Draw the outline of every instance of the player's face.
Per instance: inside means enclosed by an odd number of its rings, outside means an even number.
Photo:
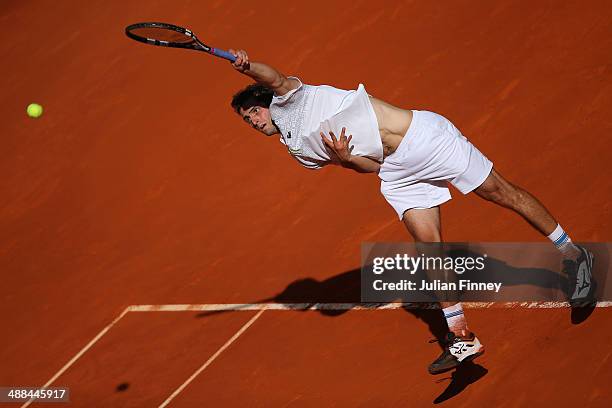
[[[240,108],[240,114],[245,122],[260,132],[268,136],[278,133],[278,129],[277,128],[272,121],[269,109],[263,107],[257,106],[253,106],[246,109]]]

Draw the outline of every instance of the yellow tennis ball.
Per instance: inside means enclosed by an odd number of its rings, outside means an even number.
[[[42,115],[43,111],[43,110],[42,106],[36,103],[32,103],[28,105],[26,110],[29,117],[36,118],[40,117]]]

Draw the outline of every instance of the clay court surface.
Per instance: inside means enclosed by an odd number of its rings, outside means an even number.
[[[397,308],[370,310],[208,310],[137,311],[131,305],[194,305],[324,303],[359,303],[360,242],[409,240],[409,235],[380,194],[376,175],[357,175],[337,167],[308,172],[291,159],[276,138],[266,138],[250,130],[228,107],[232,94],[249,82],[224,61],[196,52],[149,47],[126,39],[122,28],[136,21],[165,21],[190,27],[214,47],[247,49],[252,59],[264,61],[311,84],[328,84],[350,90],[363,83],[370,94],[402,107],[436,111],[450,118],[494,163],[500,173],[540,197],[576,242],[611,242],[611,208],[612,8],[608,1],[549,1],[347,2],[133,1],[65,1],[3,1],[0,5],[1,55],[0,190],[0,386],[66,386],[71,388],[71,405],[84,407],[194,407],[393,407],[442,405],[452,407],[499,406],[610,406],[612,373],[612,307],[599,307],[581,324],[572,324],[569,308],[480,308],[467,310],[468,322],[488,348],[486,354],[464,369],[434,377],[425,370],[441,349],[428,341],[440,332],[438,312]],[[454,199],[441,208],[446,241],[535,241],[543,239],[517,216],[472,196],[453,191]],[[26,117],[25,108],[30,101],[42,104],[46,112],[37,120]]]

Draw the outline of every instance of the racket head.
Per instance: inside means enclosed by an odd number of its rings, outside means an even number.
[[[192,31],[186,28],[167,23],[157,22],[143,22],[129,25],[125,29],[126,35],[133,40],[153,45],[178,48],[197,49],[208,52],[210,52],[210,48],[198,40]]]

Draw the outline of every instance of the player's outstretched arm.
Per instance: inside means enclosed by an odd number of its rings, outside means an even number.
[[[250,77],[257,82],[267,86],[273,89],[274,93],[280,96],[299,86],[299,82],[295,79],[287,77],[274,68],[265,64],[249,60],[247,53],[243,50],[235,50],[231,49],[228,51],[236,57],[236,60],[231,64],[236,70]]]
[[[357,156],[350,154],[353,148],[349,145],[353,135],[345,136],[346,128],[342,128],[341,134],[338,139],[331,130],[329,133],[329,140],[324,133],[320,133],[323,142],[332,156],[335,162],[339,163],[343,167],[348,168],[361,173],[378,173],[380,169],[380,164],[374,160],[366,157]]]

